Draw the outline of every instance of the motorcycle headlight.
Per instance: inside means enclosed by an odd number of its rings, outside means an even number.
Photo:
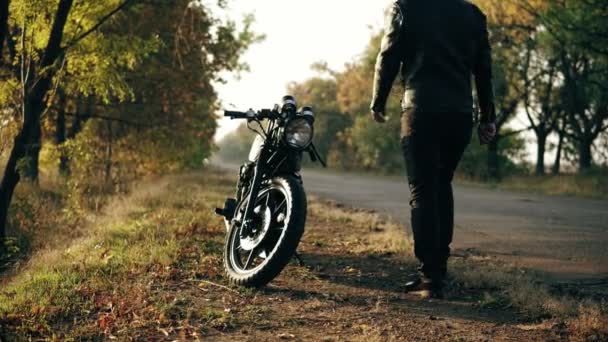
[[[285,132],[284,134],[286,143],[291,147],[298,149],[304,149],[309,146],[312,140],[313,136],[313,127],[311,123],[307,120],[303,118],[297,118],[288,122],[285,128]]]

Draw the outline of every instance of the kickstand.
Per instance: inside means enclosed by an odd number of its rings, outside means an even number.
[[[302,258],[301,259],[301,255],[296,251],[294,254],[294,257],[298,263],[298,264],[300,267],[304,267],[305,265],[305,264]]]

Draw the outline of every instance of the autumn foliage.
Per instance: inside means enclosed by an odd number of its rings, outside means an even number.
[[[0,238],[4,238],[6,230],[15,230],[25,223],[15,219],[19,208],[10,205],[16,190],[18,198],[25,190],[18,187],[20,180],[42,185],[57,184],[68,213],[80,213],[101,207],[107,194],[126,191],[131,181],[147,175],[198,167],[211,152],[218,98],[213,86],[222,73],[242,70],[240,56],[257,37],[249,31],[252,18],[246,18],[238,30],[235,21],[220,18],[218,13],[225,4],[212,8],[201,3],[185,0],[171,1],[107,0],[101,1],[59,0],[2,1],[0,13],[0,164],[3,168],[0,189]]]

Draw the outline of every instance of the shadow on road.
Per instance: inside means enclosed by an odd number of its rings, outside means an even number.
[[[414,295],[405,293],[403,284],[416,272],[416,266],[411,263],[399,261],[390,256],[374,254],[367,256],[307,253],[302,255],[307,268],[314,274],[318,281],[297,286],[290,284],[281,287],[273,286],[266,288],[264,292],[270,294],[276,293],[288,296],[291,300],[302,301],[317,298],[321,300],[330,300],[342,304],[354,305],[365,311],[371,310],[378,305],[388,306],[395,315],[404,312],[425,316],[432,320],[437,319],[461,319],[500,324],[517,322],[521,320],[516,313],[508,310],[481,307],[473,296],[450,292],[447,298],[443,300],[424,300]]]

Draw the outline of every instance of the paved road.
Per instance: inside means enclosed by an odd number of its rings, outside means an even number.
[[[459,186],[455,186],[456,216],[456,226],[453,246],[456,253],[465,249],[483,255],[496,256],[522,266],[543,271],[559,279],[586,278],[608,278],[608,201],[556,196],[548,196]],[[378,177],[311,170],[304,170],[303,175],[307,192],[322,198],[331,199],[350,206],[373,209],[387,215],[409,227],[409,212],[408,208],[409,194],[405,180],[394,177]]]

